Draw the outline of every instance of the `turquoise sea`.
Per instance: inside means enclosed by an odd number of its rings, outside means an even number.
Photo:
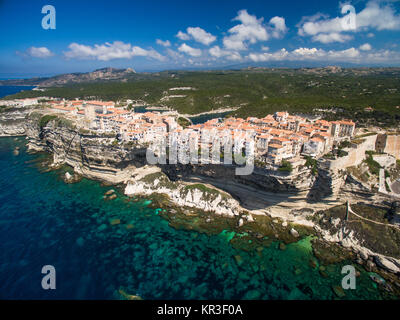
[[[312,268],[309,263],[313,256],[308,238],[289,245],[285,251],[278,250],[278,241],[253,253],[234,249],[228,241],[237,234],[226,232],[212,236],[191,231],[174,229],[158,214],[159,210],[148,208],[149,201],[134,202],[119,192],[116,200],[103,200],[104,193],[112,188],[97,182],[84,179],[76,184],[67,184],[61,179],[65,169],[46,171],[42,165],[48,154],[26,154],[25,138],[0,138],[0,299],[119,299],[117,292],[121,287],[125,292],[149,299],[336,299],[332,286],[340,286],[342,277],[340,272],[342,264],[326,266],[327,277],[322,277],[317,268]],[[381,294],[366,272],[362,271],[357,281],[357,290],[346,290],[344,299],[381,299]],[[41,270],[44,265],[53,265],[56,270],[56,290],[43,290],[41,286],[42,275]],[[14,152],[17,145],[20,149],[18,155]]]

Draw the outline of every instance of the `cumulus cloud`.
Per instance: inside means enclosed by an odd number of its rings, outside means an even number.
[[[369,43],[366,43],[362,45],[359,47],[360,50],[365,51],[369,51],[373,48],[372,47]]]
[[[281,61],[283,60],[288,61],[317,61],[329,63],[341,62],[358,63],[400,63],[400,52],[388,50],[379,50],[374,52],[370,51],[363,51],[353,47],[343,50],[328,50],[313,48],[305,48],[301,47],[289,52],[284,48],[272,53],[266,52],[249,54],[246,58],[254,62]]]
[[[273,27],[271,31],[271,33],[272,37],[276,38],[280,38],[287,32],[287,28],[285,23],[285,19],[283,17],[279,17],[277,16],[272,18],[271,17],[270,23]]]
[[[187,33],[192,36],[194,40],[198,42],[208,46],[209,45],[216,40],[216,37],[210,33],[206,32],[206,31],[199,27],[191,27],[187,28]]]
[[[269,39],[269,36],[267,32],[266,28],[263,24],[263,18],[258,19],[256,16],[248,14],[247,10],[240,10],[237,16],[232,20],[241,22],[227,31],[231,34],[228,36],[224,37],[223,42],[225,48],[228,49],[237,51],[240,50],[247,50],[247,43],[253,44],[259,41],[265,41]]]
[[[284,48],[282,48],[282,49],[276,52],[272,53],[265,53],[267,52],[261,53],[253,53],[249,54],[248,58],[253,61],[256,62],[275,61],[279,61],[284,60],[288,58],[289,52]]]
[[[37,58],[46,58],[50,57],[54,55],[48,48],[44,47],[35,47],[33,46],[29,48],[24,52],[22,52],[24,53],[18,52],[16,53],[23,56],[27,56]]]
[[[179,31],[176,36],[177,37],[181,40],[185,41],[190,40],[190,36],[187,34],[181,31]]]
[[[164,41],[159,39],[156,39],[156,43],[159,45],[166,47],[170,47],[171,45],[170,41],[168,40]]]
[[[263,24],[264,18],[258,18],[254,15],[250,15],[246,10],[240,10],[237,16],[232,21],[239,21],[240,23],[228,30],[229,35],[224,37],[223,40],[224,47],[229,50],[239,51],[248,49],[249,45],[254,44],[260,41],[267,41],[270,37],[275,38],[282,38],[287,31],[286,23],[284,18],[278,16],[271,18],[268,24]]]
[[[219,46],[215,46],[209,49],[209,51],[210,55],[216,58],[225,58],[232,61],[238,61],[242,60],[242,56],[238,52],[221,49]]]
[[[185,41],[193,39],[195,41],[203,44],[207,46],[211,44],[212,42],[216,41],[216,36],[212,35],[212,34],[207,32],[203,29],[199,27],[188,27],[186,30],[187,34],[181,31],[180,30],[176,36],[180,39]]]
[[[304,17],[298,26],[298,34],[301,36],[313,36],[312,40],[324,43],[337,42],[344,42],[352,39],[352,37],[342,33],[349,32],[356,32],[365,31],[370,29],[381,30],[400,30],[400,15],[396,13],[392,5],[382,1],[372,0],[367,3],[365,8],[361,11],[353,15],[355,24],[353,28],[347,28],[345,27],[349,20],[351,13],[346,14],[342,17],[330,18],[325,15],[319,14],[309,17]],[[374,35],[369,33],[369,37]]]
[[[338,42],[342,43],[353,39],[353,36],[345,34],[335,32],[333,33],[323,34],[325,33],[318,34],[312,37],[313,42],[314,41],[317,41],[325,44],[334,42]]]
[[[135,56],[143,56],[162,61],[166,58],[153,49],[148,50],[141,48],[137,46],[133,46],[129,43],[125,43],[120,41],[115,41],[112,43],[105,42],[107,43],[100,45],[96,44],[92,46],[75,43],[71,43],[68,47],[70,51],[64,52],[65,57],[69,59],[75,58],[78,59],[93,59],[97,60],[106,61],[114,59],[127,59],[131,58]]]
[[[201,56],[202,52],[200,49],[197,49],[190,46],[185,43],[183,43],[178,49],[178,51],[185,53],[193,57],[197,57]]]

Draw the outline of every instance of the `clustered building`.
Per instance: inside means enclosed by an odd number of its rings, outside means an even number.
[[[69,114],[75,118],[78,123],[90,130],[96,130],[100,133],[110,133],[119,134],[120,139],[124,141],[133,141],[139,143],[148,143],[153,142],[160,138],[166,138],[170,146],[175,145],[178,149],[189,151],[190,147],[194,145],[200,149],[211,148],[216,145],[223,146],[227,139],[231,139],[234,153],[243,153],[245,149],[254,150],[255,159],[274,166],[278,165],[284,160],[294,162],[300,159],[301,154],[317,158],[331,151],[334,145],[342,140],[352,137],[355,131],[355,122],[348,120],[337,121],[315,120],[310,120],[299,116],[291,115],[286,112],[278,112],[263,118],[249,117],[245,119],[232,117],[224,119],[213,119],[201,124],[191,125],[184,128],[177,123],[176,116],[154,112],[136,113],[121,107],[116,107],[114,102],[73,100],[75,101],[54,101],[46,102],[56,111]]]

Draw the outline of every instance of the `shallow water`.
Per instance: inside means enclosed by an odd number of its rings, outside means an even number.
[[[332,265],[327,267],[328,278],[322,277],[317,268],[312,268],[308,262],[313,258],[309,237],[288,246],[285,251],[279,250],[277,241],[267,248],[260,248],[254,252],[247,252],[235,249],[229,243],[230,239],[241,236],[228,230],[218,235],[210,236],[192,231],[175,230],[157,213],[161,210],[148,208],[149,201],[134,202],[119,193],[117,200],[103,200],[104,193],[112,188],[86,179],[74,184],[65,184],[61,178],[62,170],[44,172],[40,165],[47,156],[43,154],[30,155],[25,152],[25,138],[0,138],[0,299],[111,299],[120,298],[115,292],[121,287],[130,294],[137,294],[146,299],[240,299],[244,298],[277,299],[332,299],[336,297],[332,290],[332,285],[340,285],[342,276],[340,272],[342,265]],[[346,299],[380,299],[380,294],[365,271],[357,280],[357,290],[346,291]],[[56,290],[42,290],[41,285],[43,265],[53,265],[56,269]],[[21,147],[19,155],[12,154],[16,146]]]

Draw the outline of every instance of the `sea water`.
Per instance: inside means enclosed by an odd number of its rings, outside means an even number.
[[[317,267],[313,268],[309,262],[313,257],[309,237],[287,246],[286,251],[279,250],[279,242],[273,242],[270,246],[251,252],[234,249],[230,243],[231,238],[240,236],[229,229],[218,235],[210,236],[193,231],[173,229],[159,214],[160,209],[149,208],[149,201],[133,201],[117,190],[117,199],[105,200],[103,195],[112,188],[95,181],[84,179],[74,184],[66,184],[62,179],[65,169],[50,171],[44,170],[42,163],[49,156],[43,153],[28,154],[25,147],[26,141],[24,137],[0,139],[0,299],[119,299],[118,290],[122,288],[127,294],[138,295],[144,299],[332,299],[337,298],[331,286],[340,286],[342,277],[341,270],[344,263],[325,267],[328,277],[322,277]],[[361,272],[356,290],[345,290],[345,299],[381,299],[381,294],[366,272]],[[56,290],[44,290],[41,285],[43,275],[41,271],[44,265],[53,265],[56,271]],[[20,152],[13,152],[18,146]]]

